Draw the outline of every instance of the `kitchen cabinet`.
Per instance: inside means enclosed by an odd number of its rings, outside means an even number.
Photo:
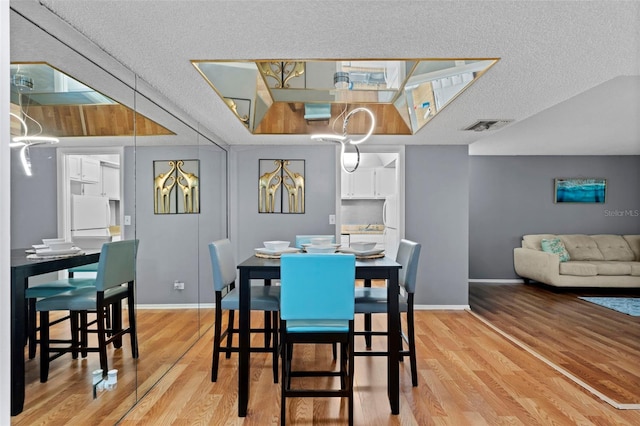
[[[384,198],[388,196],[396,193],[396,168],[386,168],[383,167],[375,169],[375,196],[378,198]]]
[[[341,193],[341,197],[347,199],[363,199],[384,198],[389,195],[396,193],[396,177],[395,168],[373,168],[359,169],[350,174],[342,171]]]
[[[355,172],[350,174],[343,171],[342,174],[342,198],[374,198],[375,195],[374,182],[375,169],[360,169]]]
[[[85,195],[104,196],[111,200],[120,200],[120,169],[115,165],[107,163],[101,163],[99,167],[99,180],[95,183],[84,183],[82,193]]]
[[[90,183],[97,183],[100,179],[100,164],[99,160],[83,156],[70,155],[67,162],[69,179],[71,180]]]

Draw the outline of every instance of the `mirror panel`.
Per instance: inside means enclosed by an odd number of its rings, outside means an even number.
[[[497,59],[457,59],[361,60],[323,60],[217,61],[193,60],[193,65],[228,106],[231,112],[254,134],[308,134],[331,130],[330,122],[344,110],[367,106],[377,116],[375,134],[414,134],[424,127],[436,114],[457,97],[499,60]],[[355,122],[366,117],[354,117]]]

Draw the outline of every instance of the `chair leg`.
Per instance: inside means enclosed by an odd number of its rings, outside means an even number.
[[[28,358],[31,359],[35,358],[36,349],[37,345],[37,322],[36,301],[35,297],[28,300],[28,318],[27,323],[28,331]]]
[[[82,317],[81,313],[76,311],[69,311],[70,320],[71,342],[71,351],[73,359],[77,359],[81,344],[82,338],[81,327],[82,327],[79,323]],[[86,351],[82,348],[83,357],[86,356]],[[86,323],[83,323],[83,325],[86,330]]]
[[[286,395],[288,379],[287,374],[289,370],[289,360],[288,349],[289,345],[284,343],[285,339],[284,330],[281,334],[281,344],[282,348],[281,353],[282,364],[281,381],[281,404],[280,426],[286,426]],[[279,325],[282,327],[282,324]]]
[[[354,345],[353,324],[353,320],[350,325],[351,328],[348,346],[348,388],[349,392],[348,401],[348,418],[349,426],[353,426],[353,417],[354,403],[353,390],[354,368]]]
[[[337,345],[334,341],[334,343],[332,343],[332,358],[334,362],[337,360]]]
[[[97,321],[98,346],[99,350],[100,366],[103,371],[103,375],[106,375],[108,371],[108,363],[106,349],[106,340],[105,317],[105,313],[104,306],[98,306],[96,310]]]
[[[135,302],[133,294],[133,288],[131,285],[127,299],[128,307],[128,315],[130,339],[132,355],[132,358],[137,359],[139,356],[139,348],[137,338],[137,325],[135,311]],[[107,316],[105,319],[107,323],[108,327],[112,319],[108,317],[108,312],[107,311]]]
[[[272,323],[273,327],[272,328],[273,350],[272,355],[273,371],[274,383],[278,383],[278,360],[279,356],[278,352],[279,348],[278,341],[278,313],[275,311],[271,313],[272,319]]]
[[[40,383],[46,383],[48,379],[49,365],[49,351],[50,347],[49,336],[49,311],[42,311],[40,314]]]
[[[212,364],[211,381],[216,383],[217,378],[219,359],[220,352],[222,319],[222,309],[218,307],[220,306],[220,302],[218,299],[216,302],[214,329],[213,348]]]
[[[227,337],[226,345],[228,350],[227,351],[225,355],[225,356],[228,360],[231,356],[231,351],[233,339],[234,315],[235,311],[233,310],[229,310],[228,313]]]
[[[121,332],[123,328],[122,323],[122,306],[121,301],[117,301],[111,304],[111,308],[112,315],[111,322],[111,330],[113,335],[117,335],[117,333]],[[122,336],[114,338],[113,344],[115,348],[120,348],[122,345]],[[104,312],[105,318],[105,322],[106,324],[109,317],[109,307],[107,307]],[[108,329],[109,325],[107,323],[106,328]]]
[[[409,306],[407,314],[407,321],[409,345],[409,352],[411,371],[412,381],[412,385],[417,388],[418,385],[417,367],[416,356],[415,340],[414,319],[414,314],[413,307]]]
[[[271,312],[265,310],[264,315],[264,345],[265,349],[270,348],[272,329]]]
[[[70,314],[80,317],[80,326],[78,331],[76,331],[80,333],[80,342],[81,354],[84,359],[89,355],[87,349],[89,344],[88,341],[88,312],[86,311],[78,312]]]
[[[372,343],[372,337],[370,333],[372,329],[372,317],[370,313],[365,313],[364,316],[364,328],[365,334],[364,334],[366,346],[367,349],[371,349]]]

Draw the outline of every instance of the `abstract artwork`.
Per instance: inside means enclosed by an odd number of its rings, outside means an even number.
[[[305,179],[305,160],[260,159],[259,164],[258,195],[258,209],[259,213],[304,213],[305,209],[305,187],[304,183]]]
[[[200,213],[199,180],[199,160],[161,160],[153,162],[154,190],[154,213],[159,214],[194,213]]]
[[[604,203],[606,191],[606,179],[598,178],[555,178],[554,203]]]

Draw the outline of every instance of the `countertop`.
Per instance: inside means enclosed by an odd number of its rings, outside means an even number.
[[[384,230],[384,225],[380,224],[365,224],[361,225],[341,225],[341,234],[382,234]]]

